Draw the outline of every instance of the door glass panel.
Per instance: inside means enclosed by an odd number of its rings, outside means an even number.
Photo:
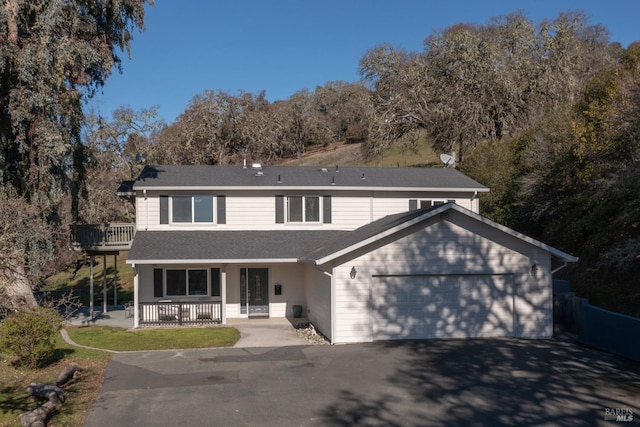
[[[254,283],[254,290],[253,290],[256,302],[258,302],[262,300],[262,291],[261,278],[259,274],[255,274]]]
[[[246,314],[247,312],[247,269],[242,267],[240,270],[240,294],[241,314]]]

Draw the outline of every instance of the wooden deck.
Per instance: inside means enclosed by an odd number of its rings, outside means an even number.
[[[130,249],[135,233],[135,223],[106,223],[104,224],[97,224],[75,225],[71,225],[71,245],[74,250],[89,252],[115,252]]]

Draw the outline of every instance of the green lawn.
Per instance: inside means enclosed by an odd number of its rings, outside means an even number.
[[[48,425],[76,427],[82,426],[87,413],[93,405],[103,381],[104,370],[111,357],[110,353],[85,349],[72,346],[65,342],[60,335],[56,340],[56,347],[55,360],[48,367],[37,369],[18,368],[11,363],[11,358],[0,355],[0,427],[19,426],[18,416],[23,413],[34,409],[42,403],[29,397],[26,388],[30,383],[52,382],[63,368],[74,362],[85,368],[78,377],[63,386],[66,399],[59,412],[54,415]]]
[[[68,335],[74,342],[91,347],[119,351],[129,351],[175,349],[226,347],[233,346],[241,336],[237,329],[228,327],[199,328],[155,329],[128,331],[121,328],[90,326],[91,327],[73,328],[67,328]]]

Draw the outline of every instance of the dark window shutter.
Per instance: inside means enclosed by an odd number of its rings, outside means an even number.
[[[220,224],[226,224],[226,198],[224,195],[220,195],[218,196],[217,197],[217,223]]]
[[[276,207],[275,205],[276,211],[276,223],[281,224],[279,223],[284,223],[284,196],[282,195],[276,195],[275,199]]]
[[[327,196],[323,196],[323,223],[328,224],[332,223],[332,211],[331,200],[331,196],[325,195]]]
[[[160,195],[160,224],[168,224],[168,196],[164,195]]]
[[[212,268],[211,271],[211,296],[218,297],[216,296],[221,296],[221,287],[220,272],[220,268]]]
[[[154,269],[154,297],[162,297],[164,296],[163,287],[163,270],[161,269]]]
[[[409,210],[416,210],[418,208],[418,204],[416,199],[410,199],[409,202]]]

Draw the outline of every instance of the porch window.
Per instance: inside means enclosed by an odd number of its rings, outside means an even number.
[[[166,269],[166,296],[208,295],[209,284],[208,271],[207,269]]]
[[[290,196],[287,198],[288,208],[288,216],[287,218],[288,222],[301,222],[316,223],[321,221],[320,214],[320,196]]]
[[[200,195],[195,195],[193,196],[172,196],[172,223],[214,223],[214,196]]]

